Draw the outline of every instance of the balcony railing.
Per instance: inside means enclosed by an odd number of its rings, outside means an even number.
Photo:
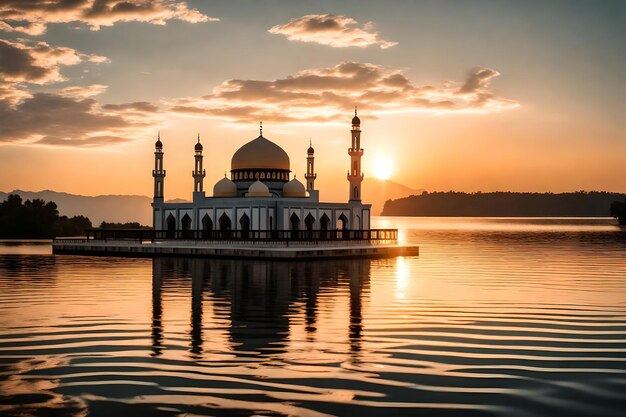
[[[340,230],[205,230],[163,230],[141,229],[96,229],[87,229],[87,240],[125,240],[148,241],[173,240],[204,240],[227,241],[298,241],[302,242],[333,241],[366,241],[374,243],[379,242],[392,242],[398,240],[398,229]],[[60,242],[62,238],[55,240]]]

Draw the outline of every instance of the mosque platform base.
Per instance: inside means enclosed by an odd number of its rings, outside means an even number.
[[[248,244],[241,242],[229,244],[222,242],[174,241],[149,242],[97,240],[89,239],[55,239],[52,243],[53,253],[58,254],[145,257],[178,256],[269,259],[296,260],[314,260],[318,259],[359,257],[364,258],[385,258],[401,256],[419,256],[419,247],[415,245],[389,244],[372,244],[356,242],[335,242],[324,244],[293,242],[267,242]]]

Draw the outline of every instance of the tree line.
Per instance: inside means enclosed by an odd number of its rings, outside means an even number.
[[[448,191],[450,192],[428,192],[386,202],[382,214],[386,216],[412,216],[509,217],[523,216],[532,217],[577,217],[605,217],[612,214],[611,204],[616,201],[625,199],[626,194],[595,191],[582,191],[567,193],[533,193],[511,192],[468,193]],[[619,203],[614,210],[619,210]]]
[[[85,229],[93,227],[91,221],[86,216],[60,216],[56,204],[39,199],[28,200],[24,202],[18,194],[10,194],[4,202],[0,203],[0,238],[7,239],[48,239],[57,236],[78,236],[84,234]]]

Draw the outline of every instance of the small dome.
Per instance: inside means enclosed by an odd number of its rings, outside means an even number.
[[[295,178],[283,185],[283,197],[306,197],[306,191],[304,185],[298,180]]]
[[[262,136],[260,136],[255,139],[247,143],[238,149],[233,156],[231,162],[231,170],[244,169],[271,169],[290,170],[290,162],[287,153],[279,146]]]
[[[202,151],[203,149],[203,148],[202,144],[198,141],[198,143],[196,143],[195,147],[195,151]]]
[[[310,146],[307,151],[308,154],[314,154],[314,148],[311,146]]]
[[[258,180],[253,183],[250,186],[247,193],[246,192],[246,197],[270,197],[271,193],[269,192],[269,188],[263,183]]]
[[[155,143],[155,148],[160,148],[158,149],[162,148],[162,143],[160,139],[160,137]]]
[[[213,192],[213,197],[237,197],[237,187],[235,183],[226,177],[224,177],[214,185]]]
[[[360,121],[359,117],[355,115],[352,120],[352,125],[360,125]]]

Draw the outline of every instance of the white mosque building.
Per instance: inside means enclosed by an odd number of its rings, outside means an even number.
[[[230,178],[224,177],[213,186],[212,195],[207,197],[204,187],[203,148],[199,138],[195,148],[193,177],[194,181],[193,200],[189,202],[164,202],[164,183],[165,177],[163,145],[159,137],[155,144],[155,166],[152,174],[154,178],[153,227],[155,231],[164,231],[167,237],[184,237],[193,234],[208,237],[229,234],[278,234],[282,231],[339,231],[347,235],[353,231],[370,230],[370,204],[363,204],[361,200],[361,187],[363,179],[361,168],[362,157],[360,120],[355,111],[352,121],[351,142],[348,152],[350,163],[347,177],[349,197],[346,203],[319,202],[319,190],[315,189],[314,148],[308,147],[307,154],[306,186],[292,175],[289,156],[282,148],[263,136],[261,127],[259,136],[239,148],[232,156]]]

